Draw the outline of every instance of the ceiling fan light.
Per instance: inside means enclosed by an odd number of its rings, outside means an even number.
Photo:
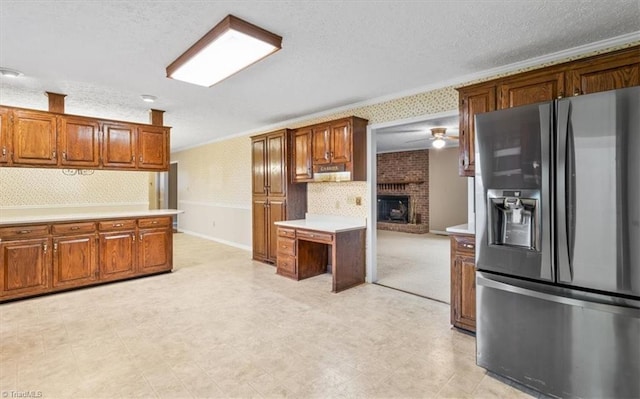
[[[231,15],[229,15],[217,25],[166,68],[167,77],[202,86],[209,87],[240,71],[275,52],[281,49],[282,37],[274,34]]]
[[[446,143],[445,144],[445,140],[441,138],[436,138],[432,143],[432,147],[438,149],[440,149],[444,147]]]

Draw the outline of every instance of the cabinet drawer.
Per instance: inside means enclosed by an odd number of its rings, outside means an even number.
[[[278,227],[278,235],[282,237],[284,237],[295,238],[296,234],[295,229],[286,228],[280,227]]]
[[[138,222],[138,226],[142,228],[159,227],[163,227],[170,226],[172,221],[173,220],[169,217],[159,217],[155,218],[149,218],[139,219]]]
[[[116,230],[135,229],[136,225],[136,220],[112,220],[110,221],[103,221],[99,222],[99,230]]]
[[[279,253],[277,257],[277,269],[279,274],[296,275],[296,258],[292,256],[286,255]]]
[[[17,238],[21,238],[45,236],[49,234],[49,225],[26,225],[20,226],[6,227],[0,228],[0,239]]]
[[[295,256],[296,254],[295,248],[296,240],[287,238],[279,237],[278,240],[278,246],[277,253],[278,251],[278,256],[281,254]]]
[[[457,252],[465,252],[475,254],[475,236],[469,235],[453,235],[454,243],[454,247]]]
[[[314,231],[298,230],[297,233],[297,238],[317,242],[326,243],[330,244],[333,243],[333,235],[329,233],[326,233]]]
[[[61,235],[65,234],[69,234],[93,232],[95,231],[95,223],[91,222],[84,222],[80,223],[76,223],[56,224],[52,226],[52,234]]]

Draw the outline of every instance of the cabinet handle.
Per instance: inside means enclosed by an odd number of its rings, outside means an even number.
[[[44,243],[43,245],[43,249],[44,253],[47,253],[48,249],[48,244]]]
[[[121,227],[124,225],[121,223],[115,223],[114,222],[113,227]]]
[[[2,156],[5,157],[7,152],[6,149],[6,147],[3,147],[2,150]]]
[[[153,221],[150,223],[154,224],[158,224],[158,221]]]
[[[31,233],[31,230],[22,230],[18,231],[18,234],[27,234]]]
[[[63,160],[67,160],[67,156],[66,152],[63,152],[62,155]]]
[[[135,156],[132,155],[131,160],[131,162],[134,162],[135,160]]]
[[[578,88],[577,87],[574,91],[573,96],[577,96],[582,94],[581,90]]]
[[[333,158],[334,154],[333,151],[331,151],[329,152],[330,158]]]
[[[561,92],[559,93],[557,98],[560,99],[564,97],[564,92]]]
[[[329,153],[327,150],[325,153],[325,159],[327,159],[328,161],[329,157]]]
[[[72,230],[79,230],[79,227],[77,226],[73,226],[69,229]]]
[[[139,162],[143,163],[141,162],[143,162],[143,157],[141,154],[139,157]]]
[[[53,151],[52,154],[52,158],[55,159],[56,159],[57,155],[56,151]]]
[[[54,243],[54,252],[57,252],[58,248],[58,243]]]
[[[136,238],[135,233],[133,233],[131,234],[132,238],[132,241],[135,242],[136,240]]]
[[[474,247],[474,245],[472,244],[463,244],[463,247],[471,249],[475,248]]]
[[[139,241],[143,241],[143,236],[140,232],[139,237]]]

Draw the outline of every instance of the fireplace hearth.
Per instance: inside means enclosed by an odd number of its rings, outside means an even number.
[[[377,222],[395,223],[406,224],[409,222],[409,196],[397,195],[379,195],[377,198]]]

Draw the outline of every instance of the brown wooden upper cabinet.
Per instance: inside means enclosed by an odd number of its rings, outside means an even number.
[[[286,161],[286,150],[289,131],[285,129],[280,131],[259,136],[252,138],[252,164],[253,172],[252,189],[253,195],[286,195]]]
[[[170,131],[168,127],[114,121],[42,111],[0,106],[0,166],[60,168],[134,170],[167,171],[169,164],[169,143]]]
[[[367,120],[353,116],[332,121],[304,127],[297,130],[294,135],[292,178],[292,182],[304,182],[313,181],[317,173],[333,171],[340,172],[350,172],[352,181],[366,181],[366,130]]]
[[[120,123],[114,123],[110,122],[103,124],[103,165],[108,166],[112,166],[120,168],[135,168],[136,164],[135,156],[136,154],[136,129],[135,125]]]
[[[36,111],[17,110],[13,112],[13,164],[38,165],[57,165],[57,129],[56,116],[52,113]]]
[[[592,93],[640,85],[640,45],[625,49],[539,69],[464,87],[458,88],[460,103],[460,129],[459,174],[463,176],[474,176],[475,171],[474,146],[475,135],[474,116],[478,113],[547,101],[562,97]]]
[[[138,168],[150,169],[167,170],[168,166],[169,135],[167,128],[159,126],[140,126],[138,129],[138,149],[139,153],[138,158]]]
[[[9,162],[11,153],[11,141],[9,137],[9,119],[10,117],[9,110],[4,108],[0,108],[0,163],[5,163]]]
[[[310,128],[304,128],[295,130],[292,147],[293,153],[292,182],[305,182],[312,181],[313,177],[312,160],[312,134],[313,130]]]
[[[59,150],[61,158],[60,165],[71,167],[98,167],[100,160],[100,151],[99,140],[100,126],[98,122],[92,119],[72,116],[62,116],[60,119],[60,143]]]

